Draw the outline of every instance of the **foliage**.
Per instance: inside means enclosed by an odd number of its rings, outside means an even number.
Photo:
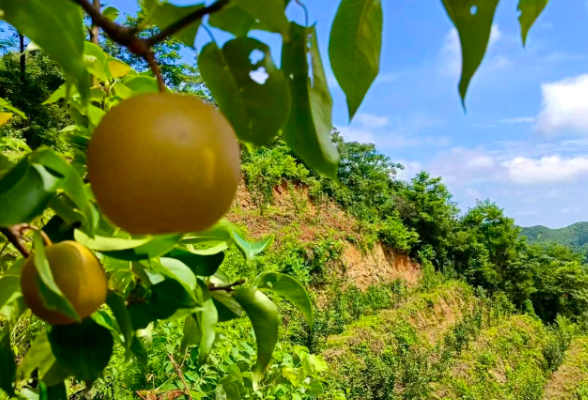
[[[525,236],[530,244],[548,244],[555,243],[566,246],[572,249],[576,252],[584,254],[588,253],[588,223],[584,222],[579,222],[563,228],[557,229],[552,229],[542,226],[527,227],[523,228],[521,234]]]

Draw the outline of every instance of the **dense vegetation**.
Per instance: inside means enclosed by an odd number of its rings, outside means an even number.
[[[582,255],[569,243],[534,245],[499,206],[488,200],[462,212],[441,179],[422,172],[407,182],[395,178],[400,165],[379,152],[374,145],[348,142],[334,129],[330,136],[340,155],[336,180],[328,179],[295,154],[281,135],[265,146],[241,148],[243,186],[227,217],[253,240],[275,235],[275,242],[253,259],[234,247],[227,250],[218,276],[230,282],[243,277],[251,280],[262,272],[280,272],[298,279],[311,294],[315,316],[311,327],[293,305],[275,293],[271,298],[278,304],[283,328],[280,332],[280,342],[258,388],[249,372],[258,359],[250,322],[242,317],[216,325],[217,338],[207,363],[201,364],[197,319],[164,318],[141,329],[130,350],[116,332],[120,327],[107,306],[91,316],[96,323],[113,331],[114,354],[102,377],[90,387],[80,380],[68,379],[68,398],[141,399],[317,399],[539,399],[546,393],[555,398],[559,390],[553,382],[561,365],[575,367],[579,374],[565,394],[571,399],[586,399],[587,375],[578,354],[584,351],[582,336],[587,326],[588,271]],[[43,104],[66,80],[59,67],[40,50],[24,54],[25,65],[9,40],[0,61],[0,96],[25,112],[29,119],[15,117],[0,129],[0,146],[5,156],[0,162],[11,165],[31,151],[46,146],[72,161],[84,157],[79,135],[68,128],[80,115],[61,100]],[[17,357],[20,395],[29,398],[65,398],[51,390],[61,375],[55,371],[46,326],[27,310],[12,330],[8,343]],[[213,102],[196,69],[179,59],[180,42],[171,38],[155,48],[166,84],[175,91],[187,92]],[[110,287],[128,293],[136,282],[129,281],[128,264],[104,256]],[[19,253],[2,237],[0,256],[0,289],[14,276],[13,264]],[[376,273],[378,267],[408,256],[419,266],[405,272],[415,279],[402,279],[391,270],[389,276]],[[104,50],[140,70],[144,62],[109,40],[100,42]],[[21,311],[18,302],[9,303],[0,293],[0,327],[5,328]],[[51,223],[51,210],[33,221],[54,239],[67,234]],[[352,279],[352,264],[370,279],[365,282]],[[164,279],[145,268],[140,279]],[[384,260],[372,268],[368,265],[379,253]],[[130,25],[135,25],[140,17],[127,18]]]
[[[586,254],[588,251],[588,222],[579,222],[566,227],[557,229],[552,229],[542,226],[524,227],[522,230],[522,235],[526,236],[528,242],[534,244],[546,244],[555,243],[566,246],[579,253]]]

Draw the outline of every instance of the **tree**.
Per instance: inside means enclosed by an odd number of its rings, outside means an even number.
[[[87,0],[0,0],[1,18],[39,46],[62,69],[65,80],[43,103],[62,101],[73,122],[63,129],[77,149],[73,157],[66,158],[47,148],[27,151],[14,166],[5,151],[0,158],[0,231],[22,256],[8,267],[9,272],[0,279],[2,306],[12,307],[11,320],[0,331],[0,388],[11,396],[25,387],[34,370],[48,392],[63,397],[65,377],[73,376],[92,385],[110,361],[114,339],[122,345],[129,356],[144,359],[142,344],[136,332],[159,320],[174,318],[184,322],[183,351],[196,345],[198,363],[205,363],[215,338],[215,324],[245,314],[250,318],[257,340],[257,361],[250,375],[254,389],[269,362],[278,337],[277,308],[261,290],[271,290],[295,303],[312,326],[311,304],[302,286],[289,276],[264,272],[248,287],[243,280],[229,281],[219,270],[227,247],[236,246],[248,260],[271,244],[271,236],[257,243],[248,243],[236,227],[224,221],[199,232],[138,232],[151,235],[131,235],[113,224],[99,197],[92,196],[93,174],[87,175],[86,148],[92,148],[92,133],[104,121],[111,121],[112,109],[132,97],[150,93],[150,140],[166,140],[172,132],[178,140],[197,137],[191,115],[166,114],[168,124],[159,124],[156,103],[170,98],[185,105],[182,98],[168,93],[170,89],[198,94],[200,78],[195,69],[179,66],[188,72],[177,74],[177,41],[192,47],[203,17],[208,16],[208,24],[236,35],[221,48],[212,40],[201,50],[198,60],[199,73],[223,115],[209,108],[203,124],[230,124],[240,142],[251,147],[269,143],[280,133],[292,152],[317,172],[336,180],[341,156],[331,138],[332,102],[314,27],[289,21],[284,11],[289,0],[243,1],[219,0],[207,6],[197,4],[183,8],[154,0],[144,1],[140,20],[129,20],[130,26],[115,22],[117,11],[111,7],[102,9]],[[336,78],[346,95],[351,119],[378,73],[382,38],[382,8],[379,0],[342,0],[330,32],[329,55]],[[110,276],[107,311],[99,310],[87,319],[80,318],[77,298],[68,297],[57,284],[45,248],[71,239],[98,254]],[[418,232],[422,245],[436,248],[439,267],[447,261],[447,241],[456,212],[445,186],[423,173],[402,190],[407,203],[401,206],[400,217]],[[25,309],[18,277],[25,261],[36,268],[39,297],[45,308],[62,314],[75,324],[53,326],[37,337],[25,357],[26,368],[17,370],[11,343],[11,332]],[[484,2],[473,13],[467,1],[443,0],[445,6],[458,31],[462,43],[463,69],[460,93],[464,102],[468,83],[483,58],[498,0]],[[386,216],[386,198],[365,185],[366,173],[379,175],[385,190],[395,185],[391,175],[396,167],[369,147],[353,144],[342,170],[343,178]],[[278,69],[267,45],[246,35],[253,28],[283,35],[282,60]],[[148,189],[149,153],[127,167],[138,179],[120,188]],[[11,102],[0,98],[0,125],[17,118],[28,121],[26,108],[14,97]],[[530,1],[520,1],[523,41],[542,8]],[[94,41],[87,43],[82,11],[107,35],[106,53],[96,43],[96,31],[91,29]],[[176,183],[167,187],[161,178],[161,199],[193,188],[181,187],[182,169],[168,171]],[[218,153],[203,144],[195,161],[216,160]],[[224,182],[214,181],[214,171],[203,168],[202,182],[213,182],[221,190]],[[181,207],[163,202],[158,206],[166,212],[183,212]],[[144,120],[140,109],[131,110],[128,119]],[[32,251],[22,238],[29,230],[33,232]],[[135,127],[131,123],[116,138],[122,140]],[[388,214],[390,225],[395,226],[394,214]],[[136,202],[155,201],[147,195]],[[160,149],[154,144],[150,149],[154,154]],[[111,155],[120,149],[114,144]]]

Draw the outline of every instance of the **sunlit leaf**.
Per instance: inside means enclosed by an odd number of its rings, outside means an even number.
[[[99,325],[93,319],[86,319],[80,324],[57,326],[52,327],[48,335],[54,355],[59,363],[67,368],[76,378],[91,384],[101,376],[109,361],[113,351],[114,342],[111,333],[105,328]]]
[[[89,72],[100,80],[104,81],[108,80],[108,76],[106,71],[107,60],[107,56],[101,48],[97,45],[89,42],[84,42],[84,61]]]
[[[76,230],[74,237],[77,242],[93,250],[104,252],[113,252],[136,248],[149,242],[153,238],[133,239],[119,238],[98,236],[90,237],[82,231]]]
[[[48,338],[46,330],[38,334],[31,345],[24,358],[18,366],[17,373],[19,379],[29,379],[34,370],[38,368],[42,371],[48,369],[48,366],[52,365],[55,361]]]
[[[241,235],[237,229],[234,229],[232,232],[235,243],[244,256],[247,260],[251,260],[260,253],[264,251],[273,243],[274,239],[274,235],[270,235],[261,241],[253,243],[246,241]]]
[[[183,285],[187,292],[193,293],[196,288],[197,280],[195,275],[188,266],[179,260],[173,258],[161,257],[158,263],[156,260],[149,260],[150,265],[154,263],[157,265],[157,270],[165,276],[174,279]]]
[[[275,66],[271,58],[269,47],[254,38],[237,38],[226,43],[221,51],[214,42],[209,43],[202,51],[198,59],[200,72],[223,113],[231,123],[241,141],[257,145],[264,145],[271,141],[287,121],[290,107],[290,100],[288,83],[282,71]]]
[[[148,242],[139,246],[130,249],[117,251],[102,251],[104,254],[114,258],[130,261],[144,260],[159,257],[164,255],[171,251],[180,241],[184,235],[178,234],[166,234],[152,237]]]
[[[23,119],[27,119],[27,117],[24,112],[13,106],[6,100],[2,98],[0,98],[0,110],[6,110],[18,115]],[[2,125],[1,120],[0,121],[0,125]]]
[[[8,326],[5,326],[0,332],[0,389],[4,390],[8,395],[13,396],[14,394],[13,380],[16,374],[16,363],[10,340],[10,330]]]
[[[50,56],[56,61],[64,71],[75,83],[81,95],[84,104],[88,103],[90,96],[90,76],[86,69],[83,57],[85,36],[82,10],[78,5],[69,0],[53,0],[49,2],[45,0],[0,0],[0,8],[3,12],[0,17],[12,25],[21,33],[36,43]]]
[[[333,23],[329,43],[329,53],[331,65],[335,76],[346,95],[350,121],[363,101],[366,94],[379,72],[382,41],[383,15],[380,0],[342,0]]]
[[[0,309],[3,307],[13,299],[15,294],[20,291],[20,278],[16,276],[4,276],[0,280]]]
[[[122,61],[114,58],[109,58],[107,62],[108,68],[112,77],[115,78],[119,78],[131,74],[135,71],[127,64]]]
[[[33,233],[34,262],[40,278],[39,282],[40,294],[45,306],[49,309],[58,311],[74,320],[79,321],[80,319],[75,309],[54,281],[53,275],[48,261],[46,257],[43,238],[39,232]]]
[[[120,13],[118,9],[114,7],[108,6],[110,7],[106,7],[101,13],[109,19],[113,21],[117,19]]]
[[[462,62],[462,68],[461,79],[459,85],[459,92],[465,108],[465,100],[469,84],[476,71],[480,65],[484,57],[490,37],[493,19],[499,0],[488,0],[484,1],[474,0],[442,0],[446,10],[450,18],[453,22],[458,32],[461,44]]]
[[[257,389],[264,372],[270,361],[278,339],[278,318],[277,309],[274,303],[261,292],[257,290],[248,288],[241,288],[234,292],[233,297],[243,308],[251,321],[255,334],[257,346],[257,359],[256,364],[253,370],[253,381],[254,389]]]
[[[158,84],[156,79],[151,77],[145,76],[130,76],[125,78],[123,84],[128,88],[135,94],[150,93],[154,93],[159,92]]]
[[[517,9],[520,13],[519,18],[521,29],[521,33],[523,44],[526,47],[527,37],[529,32],[531,28],[537,19],[541,14],[545,8],[549,1],[550,0],[520,0]]]
[[[255,279],[254,284],[257,288],[270,290],[280,295],[293,303],[305,316],[309,326],[312,328],[313,324],[313,317],[312,304],[309,295],[301,284],[291,276],[275,272],[268,272],[260,275]]]
[[[198,348],[199,353],[198,356],[198,364],[203,365],[206,361],[211,350],[215,339],[215,328],[218,321],[218,317],[217,310],[214,304],[210,293],[206,285],[202,280],[198,280],[198,284],[200,287],[202,294],[202,304],[203,310],[196,312],[196,317],[198,321],[198,324],[201,330],[201,336]]]
[[[10,113],[2,112],[0,112],[0,126],[4,125],[12,118],[14,114]]]
[[[290,89],[292,100],[292,108],[289,119],[283,131],[284,138],[291,149],[303,160],[311,166],[332,179],[336,179],[339,159],[338,151],[331,140],[332,118],[332,101],[319,52],[315,28],[305,28],[292,22],[291,27],[291,41],[284,44],[282,55],[282,68],[290,80]],[[308,56],[312,61],[312,80],[309,74]]]

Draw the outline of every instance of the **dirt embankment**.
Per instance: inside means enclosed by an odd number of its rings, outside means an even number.
[[[262,211],[257,205],[245,186],[241,184],[231,211],[228,217],[232,222],[246,226],[249,234],[254,238],[260,238],[269,234],[276,234],[276,245],[280,246],[281,240],[286,240],[283,233],[295,226],[298,231],[297,239],[303,242],[312,243],[327,238],[344,242],[340,263],[331,272],[338,274],[343,281],[354,285],[363,290],[370,286],[390,282],[397,279],[404,279],[409,287],[416,286],[422,275],[421,267],[407,256],[380,243],[376,243],[369,246],[360,245],[365,242],[359,222],[332,201],[315,202],[310,199],[307,187],[301,185],[297,186],[285,182],[273,189],[273,203]]]

